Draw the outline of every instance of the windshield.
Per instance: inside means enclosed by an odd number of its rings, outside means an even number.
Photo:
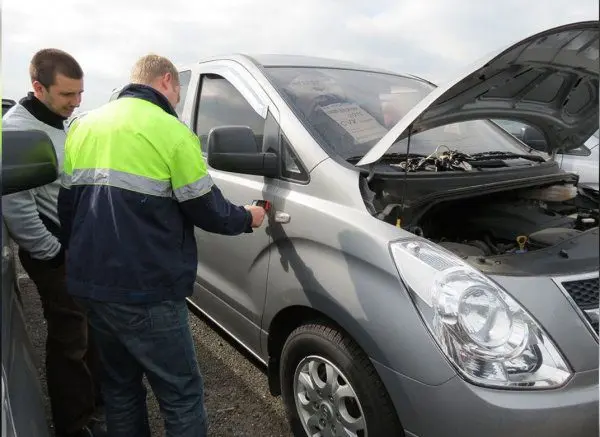
[[[420,80],[396,75],[363,71],[328,68],[302,67],[266,67],[271,80],[316,139],[323,145],[346,159],[365,155],[411,108],[434,89],[432,85]],[[516,139],[489,121],[478,120],[451,124],[425,131],[411,137],[410,154],[430,155],[441,145],[469,154],[497,151],[522,154],[528,152]],[[389,153],[406,153],[407,138],[390,147]]]

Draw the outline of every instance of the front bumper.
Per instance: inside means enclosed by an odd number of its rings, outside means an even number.
[[[488,389],[472,385],[457,376],[438,386],[426,385],[402,375],[377,362],[373,362],[389,393],[408,436],[415,437],[543,437],[595,437],[599,435],[599,381],[597,369],[575,374],[566,386],[555,390],[521,391]]]

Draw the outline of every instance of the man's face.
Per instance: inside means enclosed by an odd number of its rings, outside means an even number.
[[[178,77],[174,77],[168,73],[161,78],[161,90],[174,109],[180,101],[180,94],[181,88],[179,82]]]
[[[76,108],[80,106],[83,90],[83,79],[73,79],[57,73],[54,83],[49,88],[45,88],[42,84],[36,81],[33,84],[36,95],[47,107],[57,114],[67,118],[71,116]]]

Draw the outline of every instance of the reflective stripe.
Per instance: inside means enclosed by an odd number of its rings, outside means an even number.
[[[174,191],[175,196],[179,202],[183,202],[189,200],[202,196],[210,191],[213,184],[212,178],[208,174],[194,182],[190,184],[182,186]]]
[[[72,178],[71,175],[70,175],[66,173],[62,173],[61,178],[61,185],[65,188],[69,189],[71,186],[72,181],[71,183]]]
[[[90,169],[78,169],[74,170],[71,180],[71,185],[107,185],[132,191],[145,194],[163,197],[172,197],[172,190],[170,180],[157,180],[133,174],[110,169],[98,169],[92,168]]]

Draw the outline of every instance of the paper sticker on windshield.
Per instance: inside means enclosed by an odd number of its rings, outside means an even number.
[[[354,138],[356,144],[360,144],[374,140],[379,140],[387,133],[387,129],[380,124],[376,119],[355,103],[336,103],[321,108],[327,115],[335,121]]]
[[[292,91],[298,94],[306,93],[313,94],[320,94],[333,91],[338,87],[334,79],[324,75],[307,74],[298,76],[290,82],[287,88]]]
[[[460,126],[458,123],[455,123],[451,124],[444,126],[443,130],[445,133],[449,133],[459,135],[461,134]]]

